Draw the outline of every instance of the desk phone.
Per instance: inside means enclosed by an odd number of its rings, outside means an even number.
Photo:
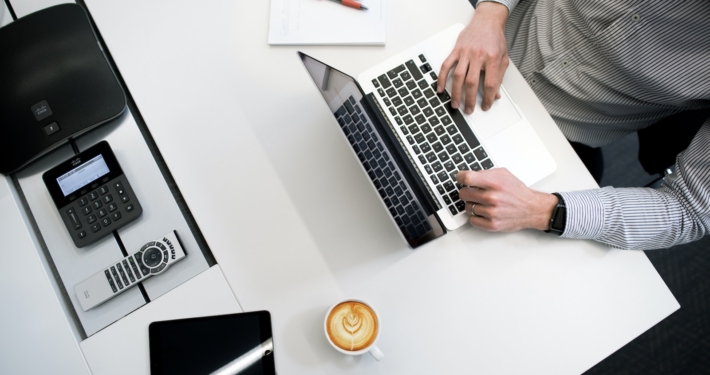
[[[92,244],[139,217],[142,212],[142,208],[108,143],[103,141],[96,145],[69,159],[43,174],[43,180],[75,245],[79,248]]]

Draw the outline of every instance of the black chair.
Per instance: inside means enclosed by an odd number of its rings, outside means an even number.
[[[638,131],[639,147],[638,158],[641,165],[646,172],[659,177],[646,186],[650,186],[667,175],[667,170],[674,165],[677,155],[686,149],[702,125],[710,116],[710,108],[688,110],[668,117],[644,129]]]

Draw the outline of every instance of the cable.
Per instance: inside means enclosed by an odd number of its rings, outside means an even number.
[[[5,3],[9,11],[11,16],[13,19],[13,21],[16,21],[17,19],[16,13],[15,13],[13,8],[10,2],[10,0],[5,0]]]

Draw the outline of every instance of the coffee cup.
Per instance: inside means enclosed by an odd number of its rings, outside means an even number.
[[[324,323],[325,334],[328,341],[339,352],[349,355],[361,355],[368,352],[378,361],[383,359],[384,355],[376,345],[381,329],[381,322],[375,309],[369,304],[359,299],[350,298],[334,304],[327,311]]]

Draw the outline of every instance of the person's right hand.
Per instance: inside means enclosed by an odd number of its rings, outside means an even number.
[[[438,79],[437,92],[443,92],[450,70],[454,67],[451,107],[458,108],[461,102],[465,84],[467,94],[465,100],[465,114],[471,114],[475,107],[480,78],[484,76],[482,108],[484,111],[490,108],[494,100],[500,98],[499,89],[506,69],[509,63],[504,30],[508,15],[508,10],[506,6],[493,2],[480,2],[477,7],[471,22],[460,34],[452,52],[442,65]]]

